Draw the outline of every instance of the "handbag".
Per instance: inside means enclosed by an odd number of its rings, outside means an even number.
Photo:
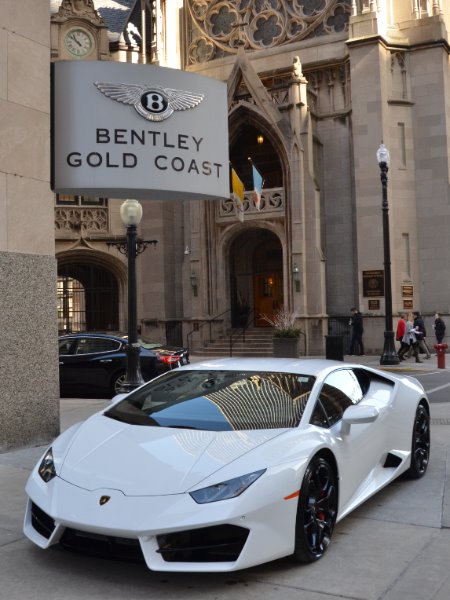
[[[418,341],[422,341],[424,339],[424,335],[423,332],[417,331],[415,332],[416,340]]]

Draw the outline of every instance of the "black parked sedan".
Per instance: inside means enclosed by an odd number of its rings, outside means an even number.
[[[125,378],[126,366],[126,348],[127,340],[125,336],[96,333],[76,333],[59,337],[59,363],[60,389],[61,395],[84,394],[95,395],[99,394],[111,397],[118,393],[121,384]],[[164,372],[178,366],[189,362],[189,356],[186,349],[145,342],[140,340],[140,361],[142,376],[147,381]]]

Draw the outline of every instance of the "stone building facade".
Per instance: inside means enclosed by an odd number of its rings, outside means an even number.
[[[116,3],[98,0],[52,1],[52,59],[69,58],[63,38],[70,28],[81,27],[92,37],[90,49],[82,59],[145,62],[185,69],[228,82],[230,161],[246,186],[243,221],[237,218],[233,202],[144,201],[144,216],[140,232],[142,239],[157,239],[159,243],[138,257],[139,316],[142,332],[149,337],[200,347],[205,340],[225,333],[236,324],[243,304],[250,307],[256,328],[268,325],[260,315],[270,315],[283,305],[297,314],[298,324],[305,333],[307,354],[323,354],[326,334],[347,335],[349,308],[357,305],[365,316],[365,339],[367,352],[382,352],[384,324],[382,194],[376,151],[382,140],[391,153],[388,184],[393,303],[394,314],[410,309],[423,311],[429,325],[435,309],[448,316],[450,303],[448,178],[449,166],[449,5],[441,0],[314,0],[308,2],[229,0],[158,0],[148,3],[122,0],[120,15]],[[124,259],[110,243],[124,235],[118,214],[119,199],[56,198],[56,252],[60,282],[60,329],[125,329],[126,269]],[[250,157],[265,179],[260,211],[253,205]],[[147,20],[142,27],[142,6]]]
[[[45,443],[59,432],[59,406],[56,310],[56,271],[53,210],[54,199],[49,186],[50,165],[49,149],[50,102],[48,70],[50,56],[49,41],[48,2],[44,0],[25,0],[18,11],[15,0],[4,0],[0,5],[0,283],[0,359],[2,378],[0,390],[0,452],[15,446]]]

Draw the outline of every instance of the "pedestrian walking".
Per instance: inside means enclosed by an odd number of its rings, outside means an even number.
[[[405,352],[409,350],[409,345],[407,345],[403,342],[403,338],[405,334],[406,325],[406,321],[407,315],[405,314],[401,314],[397,325],[396,334],[396,341],[400,342],[400,348],[398,353],[400,360],[405,360],[404,356],[399,354],[401,350],[405,344],[406,345]]]
[[[443,340],[445,333],[446,327],[445,323],[438,312],[436,312],[435,315],[434,328],[436,339],[438,344],[441,344]]]
[[[402,341],[403,342],[398,354],[400,359],[401,360],[405,360],[404,356],[411,346],[415,359],[415,363],[422,363],[419,357],[418,344],[416,336],[416,332],[414,326],[412,313],[408,313],[406,322],[405,327],[405,332]]]
[[[350,344],[349,353],[352,356],[358,354],[362,356],[365,354],[364,349],[362,337],[364,331],[363,326],[363,318],[361,313],[357,308],[352,308],[351,311],[352,315],[350,319],[349,323],[351,327],[351,340]]]
[[[414,318],[413,324],[416,332],[416,337],[418,344],[419,350],[425,354],[427,359],[431,359],[431,353],[426,342],[426,331],[424,321],[419,311],[415,311],[413,314]]]

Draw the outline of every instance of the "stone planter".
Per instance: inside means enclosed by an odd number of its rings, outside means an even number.
[[[273,357],[290,358],[298,358],[300,355],[300,337],[273,337]]]

